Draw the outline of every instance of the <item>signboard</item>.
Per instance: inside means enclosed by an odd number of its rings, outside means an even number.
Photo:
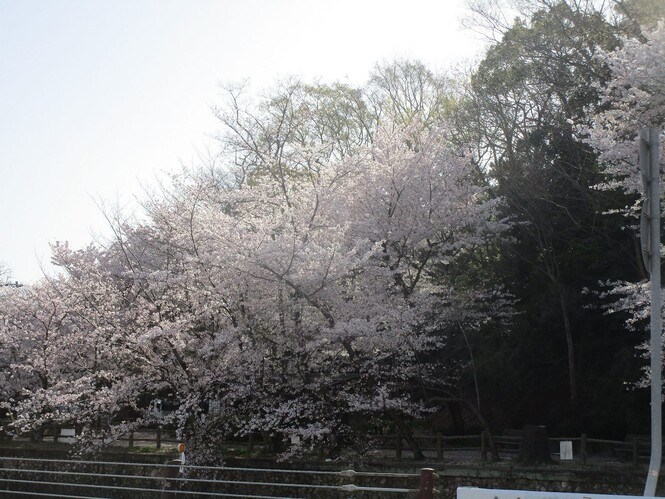
[[[573,460],[573,450],[572,441],[560,441],[560,460]]]
[[[517,490],[486,489],[467,487],[459,487],[457,490],[457,499],[635,499],[639,498],[644,499],[645,496],[629,496],[619,495],[599,494],[548,492]]]

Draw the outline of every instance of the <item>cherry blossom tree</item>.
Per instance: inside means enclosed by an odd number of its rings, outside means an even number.
[[[608,181],[603,187],[610,188],[619,188],[629,193],[642,193],[642,183],[637,162],[638,152],[637,135],[640,129],[646,127],[662,127],[665,120],[665,28],[661,22],[657,29],[646,33],[644,43],[637,39],[626,39],[622,48],[610,53],[604,53],[604,57],[612,72],[612,79],[603,92],[604,101],[609,108],[601,113],[595,114],[592,127],[581,129],[589,135],[590,141],[600,153],[600,159],[606,167]]]
[[[387,121],[376,128],[371,144],[357,144],[349,154],[321,154],[328,144],[289,144],[289,165],[318,165],[316,169],[292,169],[282,174],[255,168],[246,182],[225,184],[205,169],[175,173],[161,194],[145,201],[146,216],[141,220],[110,219],[115,236],[109,244],[73,251],[65,243],[53,246],[53,259],[63,273],[31,288],[2,295],[2,336],[13,340],[3,350],[13,371],[25,373],[7,397],[16,429],[26,431],[53,422],[71,421],[83,426],[83,436],[107,442],[134,424],[151,422],[150,401],[161,397],[178,408],[168,417],[203,459],[228,435],[260,432],[273,437],[292,437],[297,444],[281,449],[287,455],[324,440],[332,447],[343,445],[355,418],[389,418],[409,438],[417,456],[420,451],[404,420],[427,414],[428,389],[450,385],[457,367],[441,361],[451,331],[509,313],[509,301],[484,281],[470,282],[460,279],[455,263],[494,245],[509,225],[497,217],[497,203],[479,186],[469,151],[452,145],[448,129]]]
[[[2,399],[11,406],[16,426],[22,429],[40,431],[45,425],[67,420],[73,410],[80,420],[83,411],[79,410],[90,400],[93,393],[97,399],[100,380],[104,375],[98,338],[83,318],[75,312],[55,287],[45,282],[33,286],[3,289],[0,304],[3,368]]]
[[[191,243],[189,251],[199,270],[224,296],[218,323],[233,327],[232,343],[238,342],[243,365],[250,366],[252,374],[245,374],[240,384],[228,386],[237,375],[232,374],[212,391],[235,415],[224,413],[226,423],[236,420],[242,431],[266,430],[301,436],[301,441],[337,431],[350,413],[416,414],[423,410],[421,401],[411,399],[412,379],[425,379],[434,367],[418,360],[418,356],[444,347],[443,329],[452,322],[466,319],[483,320],[460,306],[464,292],[473,295],[472,290],[456,290],[442,279],[440,269],[454,264],[454,259],[493,239],[505,229],[507,223],[495,220],[495,205],[473,181],[470,157],[459,150],[451,150],[444,130],[428,133],[417,127],[401,130],[385,127],[377,135],[373,147],[338,164],[328,166],[315,176],[262,177],[263,182],[249,184],[238,190],[205,192],[198,179],[178,180],[179,193],[196,192],[197,206],[183,207],[190,194],[150,210],[165,220],[172,220],[175,213],[185,214],[179,222]],[[234,292],[228,289],[227,282],[234,282]],[[244,414],[256,414],[247,422]],[[195,209],[199,217],[188,215]]]
[[[612,78],[607,86],[602,88],[605,110],[594,115],[592,126],[580,129],[588,138],[589,142],[599,151],[599,157],[605,167],[606,179],[599,187],[606,190],[619,189],[636,200],[623,211],[631,227],[637,232],[639,209],[644,196],[638,160],[638,132],[645,127],[656,127],[661,129],[660,145],[661,171],[665,155],[665,142],[662,130],[665,123],[665,26],[662,21],[655,30],[644,32],[643,39],[625,39],[622,48],[602,55],[612,72]],[[627,327],[632,331],[645,331],[649,312],[648,286],[643,282],[609,282],[602,285],[601,298],[606,300],[604,307],[606,313],[628,313]],[[639,348],[648,357],[648,343],[642,343]]]

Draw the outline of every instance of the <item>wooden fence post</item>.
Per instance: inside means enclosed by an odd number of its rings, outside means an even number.
[[[128,446],[129,448],[133,448],[134,444],[134,432],[132,429],[129,433],[128,440]]]
[[[415,499],[433,499],[434,495],[434,470],[430,468],[421,468],[420,483],[420,487]]]
[[[639,450],[638,438],[635,435],[632,440],[632,454],[633,466],[636,467],[638,466]]]
[[[480,435],[481,445],[481,459],[484,463],[485,462],[487,461],[487,457],[486,436],[486,432],[483,430]]]
[[[397,435],[397,439],[396,458],[401,460],[402,456],[402,435],[398,431]]]
[[[58,425],[54,426],[54,434],[53,439],[54,443],[56,443],[58,442],[60,429]]]
[[[161,449],[161,427],[157,427],[156,434],[156,447],[157,449]]]
[[[580,443],[580,453],[583,466],[584,465],[586,465],[587,459],[587,435],[584,433],[581,434]]]
[[[253,434],[251,433],[249,433],[248,438],[248,450],[251,454],[253,451],[254,444],[253,439]]]
[[[179,478],[181,462],[178,458],[178,460],[172,460],[168,462],[163,470],[163,476],[165,480],[163,490],[161,495],[161,499],[175,499],[177,496],[177,491],[181,483],[172,479]]]
[[[442,461],[443,457],[443,441],[441,433],[437,433],[436,439],[437,449],[437,459]]]

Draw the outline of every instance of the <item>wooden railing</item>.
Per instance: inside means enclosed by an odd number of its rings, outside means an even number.
[[[170,445],[176,445],[181,441],[176,439],[173,433],[158,427],[159,428],[143,428],[128,432],[113,440],[113,442],[119,442],[123,445],[131,448],[143,446],[150,446],[159,449],[165,444]],[[71,426],[53,426],[44,428],[41,440],[48,441],[68,443],[71,442],[78,433],[77,429]]]
[[[607,439],[589,438],[585,433],[577,437],[563,437],[549,438],[551,454],[557,455],[560,441],[572,441],[574,448],[575,460],[585,465],[590,457],[602,455],[610,459],[619,459],[637,466],[640,461],[648,460],[650,453],[650,442],[647,436],[639,435],[628,435],[624,441]],[[481,460],[488,461],[490,450],[487,435],[483,431],[479,434],[454,436],[444,435],[440,433],[427,435],[421,434],[412,435],[422,450],[428,457],[443,460],[447,454],[454,457],[453,453],[467,452],[471,454],[476,453]],[[174,446],[180,443],[172,432],[161,428],[140,428],[120,436],[113,443],[128,447],[154,447],[159,450],[165,445]],[[397,434],[373,435],[374,448],[386,452],[394,452],[395,459],[402,459],[409,456],[410,449],[403,436]],[[501,435],[494,435],[493,440],[499,454],[500,458],[513,457],[519,454],[522,441],[521,431],[513,430]],[[225,447],[246,451],[251,453],[258,449],[267,454],[270,446],[258,433],[225,441]],[[73,427],[46,427],[41,434],[44,441],[63,442],[72,442],[75,431]]]

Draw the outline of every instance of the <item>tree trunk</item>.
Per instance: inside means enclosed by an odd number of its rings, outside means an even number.
[[[558,283],[558,287],[564,325],[567,349],[570,397],[571,409],[575,420],[579,412],[579,405],[577,379],[575,360],[575,348],[572,334],[572,330],[566,294],[563,284]]]
[[[401,435],[407,442],[412,450],[413,454],[415,460],[424,460],[425,457],[418,443],[413,436],[412,432],[407,426],[401,416],[397,413],[393,411],[388,411],[388,415],[393,421],[396,425]]]
[[[524,427],[523,431],[519,457],[519,461],[524,464],[547,464],[552,462],[549,450],[547,435],[547,431],[546,426],[528,425]]]
[[[281,435],[270,435],[266,430],[261,432],[263,440],[265,443],[267,452],[273,454],[278,454],[284,451],[286,448],[284,444],[284,441]]]
[[[30,441],[33,442],[42,442],[44,437],[44,429],[43,427],[30,431]]]
[[[444,402],[449,404],[454,402],[459,403],[465,403],[473,412],[477,418],[486,434],[488,439],[488,443],[493,461],[499,461],[499,456],[493,436],[493,434],[487,422],[475,405],[469,401],[458,397],[440,397],[436,396],[434,397],[429,397],[427,402]]]
[[[449,402],[448,406],[451,416],[455,433],[460,434],[465,434],[465,426],[464,421],[461,410],[460,402]]]

